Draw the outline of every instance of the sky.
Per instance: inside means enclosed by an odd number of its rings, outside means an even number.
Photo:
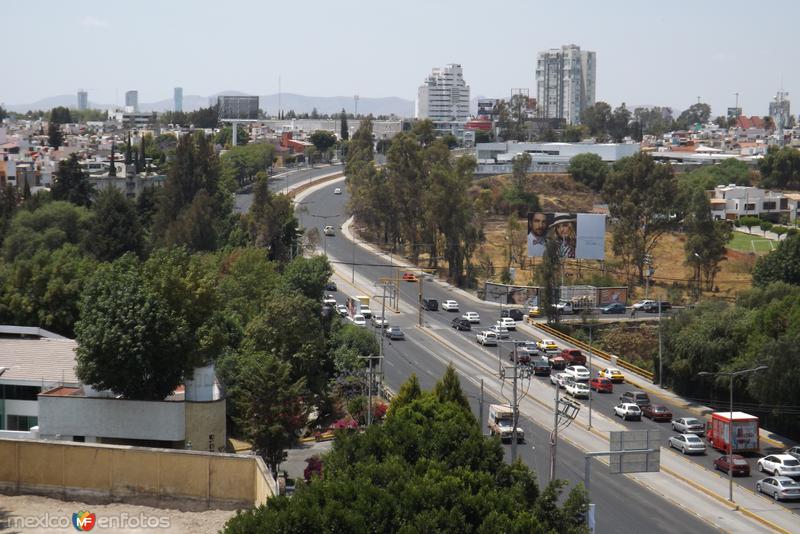
[[[403,0],[307,0],[300,2],[249,0],[137,0],[133,2],[106,0],[38,0],[33,4],[17,0],[2,4],[5,61],[0,69],[0,103],[22,104],[87,88],[90,102],[123,104],[125,90],[138,89],[140,103],[171,98],[173,86],[183,86],[185,95],[210,95],[227,89],[262,95],[281,91],[316,96],[400,97],[413,101],[418,87],[434,67],[460,62],[473,97],[508,97],[512,88],[529,88],[534,97],[536,52],[572,43],[597,53],[597,98],[613,105],[667,105],[679,111],[700,100],[709,103],[715,116],[734,106],[737,92],[745,115],[766,115],[769,102],[781,88],[797,98],[793,113],[800,111],[800,44],[794,30],[800,11],[800,1],[672,0],[668,2],[602,0],[543,1]]]

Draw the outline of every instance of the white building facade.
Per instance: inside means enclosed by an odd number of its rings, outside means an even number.
[[[620,159],[634,155],[640,151],[640,143],[540,143],[516,142],[477,143],[475,150],[475,155],[478,165],[474,173],[488,175],[511,173],[514,159],[522,153],[529,153],[532,163],[529,172],[544,173],[561,173],[566,171],[572,158],[579,154],[590,153],[598,155],[605,163],[613,163]]]
[[[564,118],[569,124],[576,124],[580,122],[581,113],[587,108],[593,106],[595,102],[596,72],[596,53],[591,51],[582,51],[578,45],[564,45],[559,49],[552,49],[538,53],[536,69],[538,115],[543,118]]]
[[[463,71],[460,64],[450,64],[443,68],[434,68],[431,74],[419,88],[415,116],[419,119],[429,119],[435,122],[466,122],[469,117],[469,109],[470,89],[463,77]]]
[[[746,216],[753,216],[776,220],[784,216],[794,223],[797,219],[800,202],[796,195],[788,195],[778,191],[770,191],[751,186],[724,185],[715,187],[710,201],[712,214],[715,219],[724,219],[733,220]]]

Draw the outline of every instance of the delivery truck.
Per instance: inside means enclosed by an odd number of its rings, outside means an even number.
[[[759,434],[759,418],[742,412],[713,412],[711,416],[711,420],[706,423],[706,437],[712,447],[726,453],[729,451],[729,441],[732,434],[732,453],[756,452],[760,449]]]
[[[361,296],[347,297],[346,304],[350,316],[354,316],[358,314],[363,315],[366,319],[370,319],[372,315],[369,305],[369,296]]]

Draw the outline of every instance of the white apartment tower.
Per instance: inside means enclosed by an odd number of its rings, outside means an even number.
[[[435,122],[466,122],[469,117],[469,110],[470,88],[464,81],[462,68],[460,64],[450,64],[443,68],[434,68],[431,74],[419,88],[415,116],[419,119],[430,119]]]
[[[538,53],[536,71],[538,116],[545,118],[564,118],[570,124],[580,123],[580,117],[583,110],[594,105],[595,101],[596,69],[596,52],[582,51],[577,45],[566,45],[558,49],[552,49]]]

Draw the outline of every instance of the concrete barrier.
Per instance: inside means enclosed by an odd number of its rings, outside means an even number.
[[[0,439],[0,492],[10,494],[33,494],[93,503],[121,502],[187,510],[222,509],[240,509],[262,504],[277,493],[277,486],[261,458],[253,456],[178,450],[38,440]]]

